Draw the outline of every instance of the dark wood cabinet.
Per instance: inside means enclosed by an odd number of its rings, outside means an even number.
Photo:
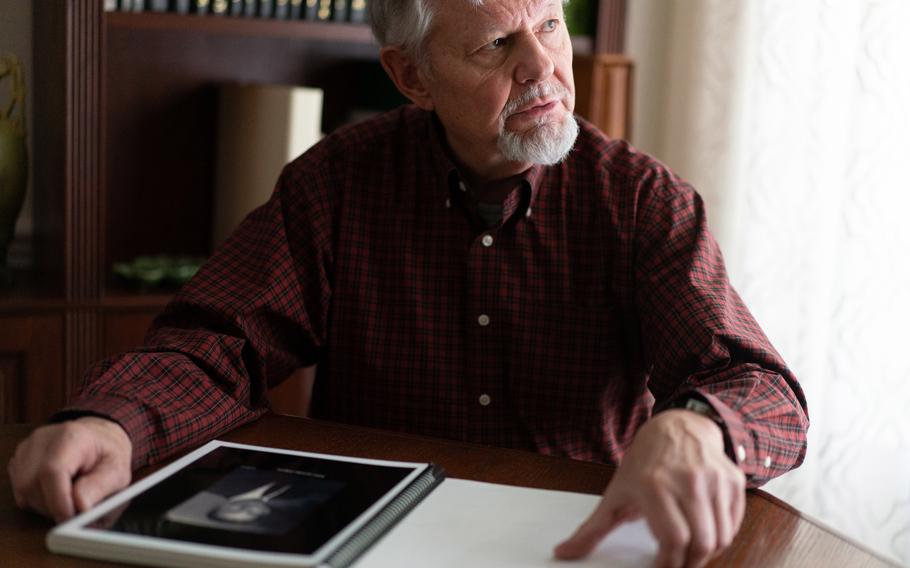
[[[359,111],[388,109],[403,101],[378,64],[378,50],[366,25],[190,16],[173,14],[104,12],[102,0],[43,0],[34,7],[33,140],[34,266],[21,276],[16,290],[0,292],[0,369],[3,373],[2,419],[6,421],[41,419],[41,413],[59,403],[89,365],[105,356],[139,344],[149,322],[170,298],[168,293],[151,294],[124,289],[111,275],[112,264],[144,254],[161,253],[207,255],[212,251],[211,234],[217,85],[226,82],[262,82],[314,86],[324,89],[323,130],[330,131]],[[625,0],[602,0],[598,3],[595,36],[575,38],[578,110],[615,138],[627,135],[631,66],[629,60],[608,51],[621,51]],[[54,343],[24,344],[21,338],[42,335],[53,327]],[[39,403],[30,399],[38,392],[55,393]]]
[[[0,316],[0,424],[43,421],[64,403],[69,386],[62,381],[64,330],[63,313],[59,310],[51,310],[40,313],[10,313]]]

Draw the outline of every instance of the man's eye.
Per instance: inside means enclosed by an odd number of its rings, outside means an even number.
[[[559,26],[559,19],[550,19],[545,22],[543,26],[543,31],[552,31],[556,30]]]
[[[504,37],[500,37],[487,44],[483,49],[491,51],[493,50],[497,50],[503,47],[507,44],[508,38]]]

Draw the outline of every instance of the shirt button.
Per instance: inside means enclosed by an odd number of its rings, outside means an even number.
[[[494,240],[492,236],[488,234],[484,235],[482,239],[482,243],[485,247],[489,247],[493,245]]]
[[[491,397],[487,394],[481,394],[479,397],[478,401],[480,405],[485,407],[491,404]]]
[[[770,456],[766,456],[764,460],[764,467],[766,468],[770,468],[772,461]]]
[[[529,206],[526,211],[525,215],[526,217],[530,217],[532,212],[531,207]]]
[[[451,199],[447,198],[445,204],[446,208],[451,208]]]
[[[481,314],[478,318],[478,324],[481,326],[487,326],[490,324],[490,320],[489,316],[485,314]]]
[[[741,462],[745,461],[747,456],[746,454],[746,450],[743,445],[739,445],[736,450],[738,460]]]
[[[467,191],[467,187],[466,186],[463,182],[459,182],[459,188],[462,192],[466,192]]]

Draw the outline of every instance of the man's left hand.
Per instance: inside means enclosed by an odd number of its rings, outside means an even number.
[[[588,555],[602,539],[622,523],[644,517],[659,544],[656,567],[701,567],[728,546],[739,529],[745,511],[745,476],[724,452],[723,435],[718,425],[706,417],[687,410],[669,410],[654,416],[638,432],[597,508],[570,538],[556,547],[555,556],[561,559],[576,559]]]

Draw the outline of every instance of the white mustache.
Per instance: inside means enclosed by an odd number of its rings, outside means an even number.
[[[567,88],[559,84],[547,83],[535,84],[519,96],[507,103],[501,114],[501,119],[503,122],[522,107],[530,103],[535,99],[557,95],[561,98],[565,98],[568,94]]]

